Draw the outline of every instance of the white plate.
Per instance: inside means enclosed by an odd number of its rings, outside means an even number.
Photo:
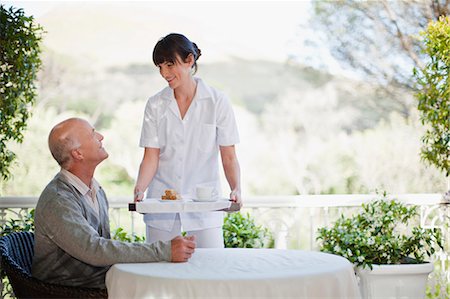
[[[169,200],[165,199],[157,198],[158,201],[163,202],[183,202],[183,199]]]

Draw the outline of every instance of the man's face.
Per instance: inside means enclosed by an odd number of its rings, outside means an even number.
[[[88,122],[84,121],[80,121],[77,128],[78,137],[80,144],[79,150],[82,154],[85,162],[94,163],[92,164],[97,165],[108,157],[108,154],[102,145],[102,140],[105,138],[93,128]]]

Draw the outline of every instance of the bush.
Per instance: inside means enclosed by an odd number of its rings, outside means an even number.
[[[19,219],[10,219],[4,224],[0,227],[0,237],[14,232],[29,231],[34,232],[34,214],[35,210],[33,209],[28,212],[24,212],[24,210],[20,211],[22,215],[18,215]]]
[[[317,240],[320,240],[320,251],[340,255],[346,258],[351,262],[359,266],[372,268],[372,264],[383,264],[420,263],[424,262],[426,256],[432,255],[438,247],[443,249],[441,231],[437,229],[426,229],[415,226],[409,228],[408,224],[418,216],[417,206],[408,206],[396,200],[389,200],[385,193],[382,198],[373,200],[367,204],[362,205],[362,212],[351,217],[347,218],[342,215],[331,228],[319,228]]]
[[[112,239],[124,242],[132,242],[141,243],[145,242],[145,237],[141,236],[143,237],[133,234],[129,234],[121,227],[119,227],[113,231],[112,234]]]
[[[224,220],[223,231],[224,240],[226,248],[274,248],[274,241],[271,233],[268,229],[261,226],[257,226],[248,213],[244,216],[238,212],[236,213],[232,213],[227,215]]]
[[[450,17],[441,17],[438,21],[430,22],[426,30],[421,33],[423,40],[424,47],[423,52],[428,57],[428,62],[421,70],[414,69],[414,74],[419,90],[417,94],[418,104],[418,109],[421,113],[421,120],[424,125],[427,125],[427,130],[422,139],[423,145],[421,153],[422,158],[427,162],[435,166],[442,171],[448,176],[450,175],[450,74]]]
[[[40,46],[43,30],[40,26],[35,24],[32,16],[28,17],[24,14],[23,10],[13,8],[5,9],[3,5],[0,5],[0,121],[0,174],[5,181],[10,177],[9,168],[15,157],[14,153],[6,148],[9,140],[21,143],[23,139],[23,131],[26,127],[26,122],[30,115],[30,106],[34,104],[36,95],[34,82],[41,64],[41,61],[39,56],[41,51]]]

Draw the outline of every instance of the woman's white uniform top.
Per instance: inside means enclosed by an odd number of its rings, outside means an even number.
[[[239,142],[239,136],[233,111],[229,99],[222,93],[206,85],[200,78],[194,78],[197,83],[196,93],[190,106],[182,120],[179,109],[172,89],[167,87],[149,99],[146,105],[140,141],[140,147],[160,148],[159,165],[157,171],[147,191],[147,198],[160,198],[165,189],[174,189],[181,195],[194,197],[196,185],[207,185],[215,187],[221,196],[219,173],[219,146],[230,146]],[[189,231],[222,226],[223,222],[223,212],[206,212],[202,213],[180,213],[180,218],[183,230]],[[147,225],[163,230],[171,231],[177,214],[167,213],[158,214],[146,214],[144,220]]]

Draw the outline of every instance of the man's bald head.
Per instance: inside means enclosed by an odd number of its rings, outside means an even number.
[[[85,123],[86,121],[82,119],[78,118],[70,118],[54,126],[49,135],[48,140],[49,148],[52,155],[61,167],[67,169],[72,159],[71,151],[76,148],[80,146],[80,142],[78,139],[77,129],[79,125]]]

